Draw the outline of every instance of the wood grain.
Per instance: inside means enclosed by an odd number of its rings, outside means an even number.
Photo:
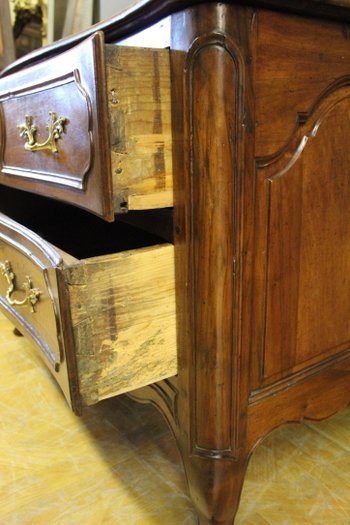
[[[177,281],[179,360],[178,387],[179,440],[194,502],[203,525],[216,524],[231,525],[236,511],[248,458],[256,445],[269,431],[281,424],[306,418],[322,419],[341,409],[349,398],[349,347],[348,312],[349,236],[348,153],[347,142],[349,114],[348,89],[349,54],[346,29],[340,24],[265,10],[251,10],[232,5],[207,4],[173,16],[173,96],[176,277]]]
[[[266,220],[267,236],[261,249],[266,255],[266,287],[265,291],[266,315],[266,326],[264,334],[263,377],[271,382],[285,375],[314,364],[343,351],[350,346],[350,335],[348,319],[350,304],[348,291],[350,268],[348,229],[349,217],[348,149],[343,141],[349,132],[350,89],[348,85],[334,90],[302,127],[288,151],[274,163],[260,170],[259,176],[265,179],[261,184],[261,199],[266,199],[267,213]],[[335,163],[332,153],[336,151],[337,159]],[[260,224],[265,224],[260,214]]]
[[[51,56],[69,49],[91,35],[96,31],[103,31],[106,37],[106,42],[114,42],[122,40],[148,27],[166,17],[173,14],[202,3],[202,0],[148,0],[147,2],[139,1],[134,3],[125,11],[117,12],[114,17],[104,20],[88,29],[33,52],[29,56],[19,60],[5,71],[4,74],[18,70],[32,63],[46,59]],[[341,23],[350,23],[350,6],[348,0],[231,0],[231,5],[240,5],[271,10],[321,19],[337,20]]]
[[[255,52],[255,70],[256,126],[255,148],[257,157],[272,155],[286,145],[296,128],[297,113],[309,111],[312,106],[325,89],[337,79],[349,74],[350,67],[349,36],[347,27],[333,22],[287,15],[276,12],[260,10],[255,19],[254,29],[256,33]]]
[[[171,280],[164,272],[166,264],[173,265],[172,249],[166,246],[70,263],[58,272],[60,304],[66,305],[70,293],[70,306],[61,309],[67,334],[66,348],[78,348],[79,389],[87,404],[125,389],[125,374],[137,390],[134,397],[157,405],[171,424],[179,443],[192,496],[201,525],[233,525],[249,457],[262,438],[276,426],[305,418],[320,419],[330,416],[349,402],[349,284],[350,256],[349,154],[348,147],[350,104],[349,5],[341,1],[271,0],[221,3],[172,0],[154,0],[139,5],[102,26],[109,42],[143,28],[160,17],[181,10],[172,17],[171,83],[173,169],[175,194],[174,223],[176,282],[178,368],[163,369],[159,361],[168,362],[172,329],[166,306],[170,304],[164,285]],[[139,120],[128,122],[140,141],[142,164],[149,168],[149,157],[158,163],[162,159],[152,139],[163,140],[159,106],[154,106],[147,117],[147,133],[139,135]],[[114,82],[109,87],[111,122],[113,149],[123,151],[128,111],[118,112],[122,106]],[[130,178],[135,184],[131,193],[126,183],[117,191],[112,210],[141,206],[146,193],[139,190],[140,163],[134,165]],[[152,90],[139,88],[148,105],[158,101],[155,54],[151,52]],[[33,62],[70,47],[84,35],[77,36],[31,56]],[[147,199],[158,194],[161,179],[151,176]],[[160,374],[178,371],[178,377],[159,382]],[[143,374],[152,385],[138,389]],[[114,183],[118,184],[128,169],[123,166]],[[110,156],[107,136],[100,149]],[[118,73],[118,55],[111,69]],[[12,71],[29,62],[17,62]],[[134,70],[123,81],[130,83]],[[105,67],[102,60],[95,67]]]
[[[15,275],[15,296],[20,299],[24,296],[21,285],[28,274],[33,284],[42,292],[33,314],[27,306],[10,306],[6,298],[8,284],[4,276],[0,275],[0,307],[13,321],[20,331],[29,335],[39,348],[54,377],[59,383],[68,401],[76,412],[80,412],[80,405],[91,405],[103,399],[176,375],[177,367],[174,260],[174,246],[167,244],[126,251],[115,254],[78,260],[60,248],[56,248],[28,229],[2,215],[0,219],[0,261],[8,260]]]
[[[106,63],[111,152],[111,164],[116,211],[134,210],[169,207],[173,205],[172,180],[171,100],[169,50],[147,49],[118,46],[106,46]],[[123,205],[118,210],[118,203]]]
[[[105,398],[138,388],[173,375],[177,373],[175,322],[175,303],[173,245],[164,245],[102,257],[98,257],[81,261],[78,265],[66,268],[64,274],[70,299],[70,308],[79,380],[79,389],[83,404],[93,404]]]

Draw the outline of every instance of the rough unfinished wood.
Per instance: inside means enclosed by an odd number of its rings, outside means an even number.
[[[110,122],[111,167],[116,213],[129,209],[136,210],[169,207],[173,205],[172,176],[171,105],[169,51],[162,49],[147,49],[107,45],[106,54],[107,87],[108,93],[108,110]]]
[[[105,257],[98,257],[81,261],[75,266],[66,268],[64,272],[70,298],[71,315],[78,372],[79,389],[83,404],[88,405],[96,403],[102,399],[122,393],[177,374],[175,323],[174,258],[172,244],[130,251]]]

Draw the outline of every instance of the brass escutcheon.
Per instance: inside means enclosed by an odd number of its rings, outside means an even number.
[[[28,139],[24,145],[25,150],[30,151],[50,150],[53,153],[57,153],[56,141],[61,138],[61,136],[64,131],[64,125],[68,119],[64,117],[58,117],[55,112],[49,111],[50,119],[46,127],[49,133],[48,139],[42,143],[36,142],[36,134],[38,130],[37,126],[33,124],[33,118],[30,114],[25,116],[25,124],[16,125],[20,132],[20,136]]]
[[[1,275],[5,277],[9,285],[5,296],[8,303],[12,306],[19,306],[28,305],[28,306],[33,314],[35,312],[34,305],[39,301],[39,297],[43,292],[36,288],[33,288],[32,285],[31,278],[27,275],[22,287],[24,288],[20,291],[25,293],[24,299],[20,300],[16,299],[12,299],[11,296],[15,290],[15,275],[11,268],[10,262],[6,260],[7,261],[1,262],[0,260],[0,269]]]

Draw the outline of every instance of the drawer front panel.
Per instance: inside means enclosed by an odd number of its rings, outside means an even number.
[[[27,89],[20,89],[2,98],[3,117],[5,125],[3,165],[2,169],[3,173],[31,179],[35,181],[44,181],[67,188],[84,189],[86,176],[91,166],[92,155],[91,130],[91,105],[88,96],[81,83],[78,70],[60,78],[55,78],[46,83],[32,86]]]
[[[108,129],[104,61],[104,48],[103,35],[97,33],[94,37],[65,53],[48,61],[0,80],[1,162],[0,182],[4,184],[66,201],[89,210],[111,221],[114,216],[108,142]]]
[[[20,332],[30,336],[38,347],[45,362],[60,385],[68,400],[70,400],[70,396],[65,358],[64,354],[58,297],[56,270],[62,263],[61,256],[39,237],[0,214],[0,306],[2,310],[14,323]]]
[[[1,279],[0,283],[1,305],[23,326],[33,332],[33,336],[40,346],[46,358],[53,369],[58,370],[63,357],[58,347],[58,338],[55,312],[53,307],[51,285],[47,269],[34,264],[30,257],[0,241],[0,271]]]

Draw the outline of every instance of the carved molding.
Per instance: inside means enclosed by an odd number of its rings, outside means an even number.
[[[263,400],[274,396],[286,390],[287,391],[292,386],[302,382],[319,374],[324,370],[326,371],[328,367],[332,364],[341,366],[342,363],[349,360],[349,355],[350,345],[336,357],[332,356],[330,358],[323,360],[320,364],[312,365],[306,369],[295,373],[272,384],[258,389],[252,392],[249,399],[249,404],[253,404],[258,403]]]
[[[3,161],[1,169],[4,174],[57,184],[64,187],[83,190],[86,176],[90,169],[93,157],[92,114],[92,107],[89,95],[82,84],[79,71],[75,68],[70,73],[36,84],[11,90],[0,95],[0,102],[2,107],[3,149],[2,157]],[[7,162],[7,147],[14,147],[14,138],[7,146],[5,136],[8,135],[13,117],[13,113],[10,106],[9,113],[12,119],[6,118],[6,109],[8,104],[16,104],[17,101],[23,104],[23,100],[27,97],[28,115],[40,109],[41,96],[43,93],[56,88],[74,90],[74,94],[69,91],[69,95],[80,107],[80,117],[85,114],[86,129],[74,130],[75,115],[66,115],[66,133],[60,146],[61,151],[65,151],[65,145],[68,139],[70,144],[75,143],[77,148],[83,148],[86,153],[86,158],[84,166],[74,166],[74,158],[71,156],[71,173],[63,172],[59,162],[55,171],[35,169],[31,162],[32,157],[28,156],[25,160],[28,161],[22,166]],[[56,107],[53,102],[52,106],[48,106],[48,110],[56,111]],[[33,107],[33,96],[37,96]],[[19,138],[18,142],[21,146],[22,142]],[[42,152],[35,152],[37,156]],[[23,119],[26,115],[20,115]]]
[[[318,96],[313,104],[307,112],[298,112],[296,120],[296,125],[291,135],[284,146],[271,155],[260,157],[256,159],[256,166],[259,171],[263,170],[267,177],[272,178],[276,178],[283,175],[289,171],[297,161],[307,145],[309,140],[316,137],[318,131],[323,121],[327,115],[334,107],[345,99],[350,97],[350,75],[339,79],[330,85]]]
[[[178,436],[178,416],[177,412],[178,390],[176,382],[176,377],[167,379],[161,381],[144,387],[127,393],[128,397],[140,403],[150,403],[158,410],[166,420],[176,439]]]
[[[40,349],[53,369],[57,372],[59,369],[59,362],[56,354],[43,338],[42,338],[40,334],[26,318],[17,310],[9,305],[4,298],[0,294],[0,306],[4,314],[12,320],[16,326],[21,326],[20,331],[24,330],[32,339]]]
[[[236,204],[237,189],[240,183],[242,157],[243,159],[242,143],[237,139],[243,118],[244,62],[239,50],[226,34],[217,33],[202,36],[195,41],[188,54],[186,67],[188,95],[186,113],[189,119],[191,183],[191,243],[190,247],[192,295],[191,311],[193,331],[192,349],[191,392],[191,449],[193,455],[215,458],[236,456],[238,443],[239,393],[240,388],[238,367],[239,345],[239,326],[235,314],[240,298],[240,283],[234,280],[234,267],[238,243],[236,236],[239,211]],[[197,110],[202,88],[207,94],[216,90],[219,94],[213,105],[220,107],[221,114],[216,116],[221,122],[218,126],[218,143],[209,143],[215,140],[213,129],[217,120]],[[207,251],[210,240],[206,232],[200,229],[208,206],[213,210],[210,229],[221,233],[222,249],[227,251],[225,262],[220,271],[220,248],[217,240],[213,240],[214,260],[210,261],[211,253]],[[212,329],[215,341],[209,335],[206,340],[201,335],[205,328],[204,312],[211,312],[213,317],[226,309],[228,320],[215,319]],[[207,402],[209,408],[212,401],[218,405],[211,417],[211,436],[206,432],[207,423],[203,418]],[[205,298],[202,294],[213,285],[214,279],[223,294],[229,293],[228,302],[219,294]],[[202,127],[212,127],[205,139],[199,138],[197,143],[196,133]],[[206,77],[204,88],[202,83],[203,77],[209,74],[211,67],[217,67],[221,74],[216,77]],[[222,91],[229,74],[232,74],[232,92]],[[224,235],[221,229],[226,219],[231,222]],[[201,305],[206,299],[210,302],[203,310]],[[224,186],[225,196],[221,199],[220,192]],[[227,270],[226,276],[222,277],[223,267]],[[215,213],[216,206],[221,208],[221,212]],[[200,285],[202,281],[206,283],[203,290]],[[202,66],[208,73],[201,71]]]
[[[62,257],[52,246],[30,230],[2,214],[0,214],[0,242],[26,257],[34,265],[39,268],[42,273],[45,284],[44,291],[44,296],[48,295],[53,311],[57,337],[57,348],[51,348],[32,325],[26,319],[22,312],[8,305],[2,297],[1,302],[2,306],[11,317],[15,318],[18,324],[22,325],[42,350],[52,367],[57,372],[64,359],[64,351],[62,345],[62,328],[60,322],[59,306],[57,296],[56,269],[61,267],[63,263]]]

